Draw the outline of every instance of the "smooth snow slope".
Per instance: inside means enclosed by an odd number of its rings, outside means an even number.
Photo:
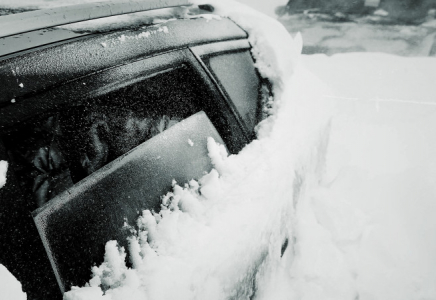
[[[337,110],[333,119],[327,158],[327,172],[325,180],[313,197],[312,207],[318,222],[331,236],[333,243],[341,253],[353,275],[355,287],[361,299],[436,299],[436,197],[436,87],[434,83],[436,67],[436,58],[404,58],[381,54],[354,53],[328,57],[321,55],[303,57],[305,65],[336,90],[331,96],[337,101]]]

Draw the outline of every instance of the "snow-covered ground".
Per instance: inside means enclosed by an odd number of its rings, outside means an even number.
[[[363,53],[305,56],[296,55],[301,46],[298,39],[283,38],[282,28],[273,32],[253,26],[249,15],[239,17],[232,16],[251,32],[260,72],[274,80],[276,99],[271,117],[259,125],[259,137],[236,156],[226,156],[221,147],[209,140],[210,156],[216,169],[197,182],[175,184],[173,193],[163,199],[166,208],[158,216],[146,211],[139,221],[141,230],[132,238],[129,251],[134,268],[129,270],[123,262],[125,255],[113,242],[108,243],[104,264],[93,269],[93,276],[88,287],[73,290],[64,296],[69,300],[102,299],[355,299],[363,300],[436,299],[436,196],[436,138],[436,86],[434,82],[436,71],[436,58],[407,58],[385,54]],[[0,299],[12,298],[8,291],[0,288]],[[8,280],[9,274],[0,268],[0,282]],[[19,290],[13,293],[18,300],[23,294]]]
[[[311,205],[316,221],[320,225],[337,252],[340,260],[344,260],[353,282],[353,287],[361,299],[436,299],[436,222],[434,216],[436,212],[436,142],[434,136],[436,132],[436,88],[434,84],[436,65],[436,58],[404,58],[391,55],[355,53],[337,55],[330,57],[320,55],[303,57],[304,65],[336,91],[330,97],[336,101],[336,110],[332,122],[324,181],[314,193]],[[321,273],[328,278],[328,269]]]

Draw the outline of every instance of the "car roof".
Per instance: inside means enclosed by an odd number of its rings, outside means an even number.
[[[0,9],[3,15],[0,14],[0,61],[16,53],[46,45],[72,40],[93,34],[111,31],[115,29],[138,28],[149,25],[153,25],[156,21],[160,23],[177,18],[177,13],[167,13],[164,19],[160,18],[155,19],[148,17],[147,13],[155,13],[156,10],[191,6],[189,10],[185,11],[184,18],[206,18],[209,22],[211,18],[210,11],[214,11],[212,6],[192,6],[188,0],[170,0],[166,1],[154,0],[141,0],[137,1],[121,0],[113,0],[109,1],[74,5],[39,10],[27,11],[23,12],[19,10],[9,9]],[[233,36],[236,30],[221,30],[221,34],[228,32],[229,37]],[[140,15],[135,18],[125,19],[119,18],[132,16],[133,12]],[[216,24],[214,30],[220,30],[220,26]],[[112,25],[101,26],[105,21]],[[211,40],[207,36],[203,34],[204,40]],[[187,30],[198,30],[195,28],[187,28]],[[120,25],[111,26],[118,22]],[[186,38],[189,34],[183,36]],[[91,23],[91,25],[83,25]]]
[[[168,51],[214,42],[243,39],[247,37],[247,33],[229,19],[215,16],[195,15],[188,19],[171,19],[159,24],[129,28],[118,29],[110,32],[79,32],[58,27],[42,29],[0,38],[0,57],[0,79],[3,84],[0,87],[0,107],[8,105],[16,100],[74,79],[109,68]],[[3,50],[5,44],[9,50]]]
[[[25,55],[21,52],[0,62],[0,81],[4,84],[0,86],[0,107],[10,103],[12,99],[16,99],[32,92],[40,91],[70,80],[109,68],[124,64],[164,52],[183,48],[191,46],[221,41],[243,39],[247,37],[246,33],[234,23],[228,19],[210,21],[202,18],[197,19],[179,20],[169,21],[163,24],[141,28],[137,30],[126,30],[102,34],[93,34],[66,41],[55,45],[51,44],[45,48],[30,49]]]

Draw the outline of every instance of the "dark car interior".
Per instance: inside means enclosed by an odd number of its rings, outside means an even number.
[[[152,75],[143,81],[79,103],[73,107],[63,106],[61,110],[33,117],[3,136],[5,145],[16,167],[16,172],[24,190],[29,190],[33,195],[35,207],[40,207],[49,200],[110,162],[147,140],[191,115],[199,111],[202,95],[198,85],[192,85],[193,78],[185,65],[170,69]]]

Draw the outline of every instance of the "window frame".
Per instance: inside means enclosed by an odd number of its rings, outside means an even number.
[[[34,117],[48,114],[65,106],[67,107],[79,105],[89,99],[100,96],[128,85],[140,82],[146,78],[167,70],[185,64],[195,73],[207,89],[210,99],[205,99],[204,110],[211,120],[215,127],[214,116],[210,117],[209,113],[216,116],[227,115],[229,123],[234,128],[227,128],[230,133],[235,133],[234,145],[228,145],[228,140],[219,132],[231,153],[238,153],[249,141],[240,122],[239,116],[220,91],[216,84],[189,48],[185,48],[169,51],[164,53],[139,59],[87,74],[50,87],[46,89],[42,88],[22,97],[15,103],[0,108],[0,149],[2,145],[2,136],[14,132],[17,125],[25,124],[26,120],[30,120]],[[35,256],[45,261],[45,257],[41,257],[45,251],[35,227],[29,218],[32,210],[27,204],[29,195],[25,195],[20,189],[18,182],[14,178],[14,165],[10,164],[8,175],[8,184],[1,189],[0,195],[16,195],[12,198],[14,203],[7,201],[3,204],[9,207],[17,207],[22,206],[19,211],[27,216],[19,216],[26,225],[15,228],[17,232],[23,232],[22,228],[26,227],[27,234],[24,239],[33,241],[32,245],[39,250],[35,252]],[[43,276],[54,277],[52,273],[48,272]],[[44,268],[50,268],[46,261]],[[119,76],[125,73],[126,77]],[[3,159],[9,160],[7,156]]]
[[[227,104],[232,110],[233,114],[237,116],[237,121],[239,125],[243,130],[246,137],[249,142],[255,138],[255,132],[249,129],[238,111],[233,101],[229,95],[225,90],[219,79],[205,62],[203,57],[207,57],[224,54],[250,50],[251,46],[247,39],[239,40],[224,41],[213,43],[190,47],[190,49],[196,58],[213,82],[215,86],[225,100],[226,100]],[[256,69],[256,74],[259,78],[259,82],[261,82],[261,79]]]
[[[43,91],[22,99],[13,105],[9,105],[0,109],[0,141],[7,135],[12,134],[33,121],[35,117],[42,119],[63,108],[83,105],[89,101],[126,87],[136,84],[156,75],[180,68],[185,64],[197,79],[193,82],[201,83],[204,94],[208,96],[202,103],[192,103],[200,110],[205,111],[224,141],[230,153],[236,154],[250,141],[247,137],[245,128],[240,122],[240,117],[236,110],[224,98],[211,78],[188,48],[184,48],[149,57],[89,74],[66,83],[58,85],[46,91]],[[220,122],[220,118],[225,119],[224,123]]]
[[[240,121],[240,117],[233,105],[222,93],[216,83],[199,62],[188,47],[171,51],[115,66],[80,77],[62,84],[57,85],[48,90],[33,94],[21,99],[12,105],[7,106],[0,109],[0,128],[3,134],[8,132],[14,125],[24,122],[32,116],[43,114],[63,106],[72,106],[79,105],[88,99],[94,98],[126,86],[140,82],[153,75],[184,64],[191,68],[202,82],[210,95],[210,99],[205,99],[204,105],[205,111],[217,128],[218,115],[224,115],[230,128],[226,137],[224,124],[218,129],[222,137],[231,153],[238,153],[250,140],[247,136],[245,127]]]

